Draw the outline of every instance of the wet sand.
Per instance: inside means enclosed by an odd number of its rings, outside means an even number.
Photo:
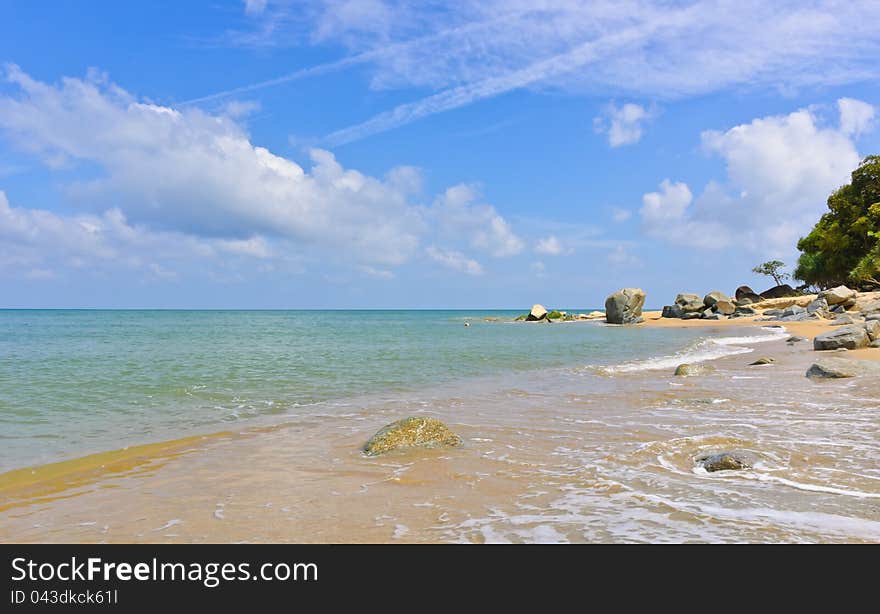
[[[807,343],[788,345],[779,339],[752,345],[754,351],[712,361],[707,375],[676,379],[667,368],[610,374],[604,369],[581,367],[487,379],[426,391],[414,398],[363,400],[330,415],[286,420],[271,427],[184,440],[118,456],[90,457],[78,467],[62,466],[0,477],[0,540],[7,542],[614,542],[703,541],[880,542],[880,460],[877,456],[879,382],[863,379],[812,382],[803,373],[816,356]],[[439,417],[464,438],[463,447],[445,450],[416,450],[367,459],[359,449],[366,439],[385,424],[410,414]],[[749,471],[708,474],[693,465],[698,454],[729,449],[743,450],[755,459]],[[707,332],[721,336],[738,321],[674,323],[707,327]],[[774,366],[749,367],[756,353],[776,357]],[[795,323],[787,329],[806,336],[814,323]]]

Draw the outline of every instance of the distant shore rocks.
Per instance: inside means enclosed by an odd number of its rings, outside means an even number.
[[[539,321],[545,319],[548,313],[545,307],[539,304],[535,304],[531,309],[529,314],[525,317],[526,321]]]
[[[639,288],[623,288],[608,296],[605,302],[605,308],[606,322],[613,324],[635,324],[643,321],[642,312],[646,297],[645,292]]]
[[[677,295],[673,304],[664,306],[660,317],[668,318],[721,320],[730,317],[739,317],[743,315],[753,315],[758,312],[748,306],[749,300],[735,301],[721,291],[712,291],[701,298],[698,294],[681,293]]]
[[[781,284],[768,289],[758,295],[762,299],[770,299],[800,296],[802,293],[793,288],[787,284]]]
[[[394,450],[410,448],[417,448],[456,447],[462,445],[462,439],[454,433],[442,422],[434,418],[418,417],[408,417],[383,427],[363,446],[362,451],[368,456],[377,456]]]
[[[816,336],[813,341],[814,349],[822,351],[827,350],[845,349],[852,350],[867,347],[871,340],[864,326],[856,325],[846,325]]]
[[[696,458],[694,462],[708,472],[729,471],[750,469],[750,460],[743,454],[736,452],[721,452],[719,453],[706,454]]]
[[[751,287],[744,285],[737,288],[735,292],[735,297],[736,301],[744,302],[747,301],[751,303],[759,303],[762,299]]]
[[[813,379],[849,378],[867,375],[874,376],[880,375],[880,363],[873,361],[833,357],[827,357],[819,360],[810,366],[806,373],[807,377]]]

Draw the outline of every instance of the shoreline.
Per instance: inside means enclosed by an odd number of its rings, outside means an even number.
[[[429,408],[405,409],[391,400],[341,416],[304,417],[286,416],[275,426],[250,427],[125,448],[0,474],[0,526],[3,541],[150,542],[209,541],[344,541],[349,542],[436,541],[500,541],[508,538],[489,528],[499,521],[479,520],[480,530],[474,534],[469,525],[486,513],[483,507],[513,500],[551,510],[556,504],[546,491],[544,466],[560,453],[553,442],[572,439],[563,449],[565,455],[600,451],[612,441],[639,457],[639,448],[674,446],[659,466],[663,472],[674,466],[673,478],[687,483],[701,478],[688,468],[693,453],[722,446],[761,450],[766,444],[748,441],[749,430],[736,434],[708,422],[704,436],[690,436],[702,412],[719,411],[754,384],[793,391],[792,386],[829,394],[841,388],[832,384],[809,384],[803,374],[810,361],[821,354],[806,343],[789,346],[780,340],[745,344],[751,352],[712,358],[709,376],[676,378],[666,369],[649,369],[610,376],[583,375],[585,370],[559,367],[551,380],[567,389],[533,387],[533,381],[546,375],[540,371],[520,383],[522,373],[505,375],[510,391],[487,401],[485,389],[466,397],[459,392]],[[467,441],[463,449],[427,450],[371,459],[360,454],[360,446],[378,427],[411,412],[443,418]],[[643,327],[705,329],[709,339],[738,328],[757,329],[780,325],[754,317],[720,321],[659,319],[659,312],[646,312]],[[653,419],[635,431],[628,426],[646,401],[649,407],[684,402],[695,404],[682,415],[682,435],[667,442]],[[545,433],[543,420],[559,420],[558,411],[573,401],[594,412],[598,403],[617,408],[600,422],[623,435],[596,435],[578,408],[558,427]],[[880,498],[873,485],[829,486],[814,475],[788,480],[796,486],[795,501],[813,489],[861,493],[847,496]],[[590,506],[627,493],[609,477],[598,476],[588,491],[601,498]],[[780,323],[789,333],[811,336],[831,328],[829,321]],[[521,537],[526,541],[562,540],[562,534],[541,525]],[[585,478],[568,468],[560,472],[561,493],[578,486]],[[746,366],[763,353],[777,357],[778,364],[767,368]],[[880,521],[869,514],[868,535],[880,537]],[[512,481],[531,474],[530,466],[537,469],[533,484]],[[508,465],[509,448],[526,457]],[[576,462],[590,473],[597,460]],[[865,534],[831,533],[830,540]],[[578,378],[585,376],[597,387],[583,387]],[[785,420],[773,417],[774,428],[785,427]],[[689,519],[691,507],[677,503]],[[639,497],[635,510],[649,505]],[[784,448],[768,458],[788,455]],[[736,413],[735,422],[750,422]],[[332,517],[338,526],[323,526]],[[873,348],[869,359],[880,359]],[[445,518],[457,518],[450,528]],[[569,432],[576,423],[578,435]]]

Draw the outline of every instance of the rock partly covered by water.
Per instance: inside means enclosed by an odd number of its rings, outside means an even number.
[[[696,464],[709,472],[750,469],[750,465],[748,459],[743,455],[733,452],[723,452],[700,456],[695,459]]]
[[[842,348],[852,350],[867,347],[870,341],[868,334],[863,326],[855,325],[848,325],[820,334],[814,338],[814,350],[833,350]]]
[[[442,447],[455,447],[462,444],[461,438],[450,430],[442,421],[433,418],[417,417],[408,417],[383,427],[363,447],[363,452],[369,456],[376,456],[393,450],[417,447],[429,448]]]
[[[703,364],[696,364],[684,363],[677,366],[674,372],[674,376],[690,376],[704,374],[710,369]]]
[[[645,292],[639,288],[623,288],[607,297],[605,304],[606,322],[614,324],[633,324],[643,321],[641,316],[646,297]]]
[[[845,378],[856,377],[866,375],[876,376],[880,375],[880,363],[873,361],[859,360],[835,357],[829,357],[821,359],[812,365],[806,372],[806,376],[810,378]]]
[[[775,359],[771,357],[762,357],[750,363],[750,366],[766,365],[775,363]]]

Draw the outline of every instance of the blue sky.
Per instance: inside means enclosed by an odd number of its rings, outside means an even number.
[[[645,287],[650,307],[671,302],[676,292],[769,286],[749,270],[767,258],[796,261],[795,243],[821,215],[829,192],[846,181],[862,156],[880,152],[880,5],[876,2],[411,2],[407,0],[108,2],[1,3],[0,17],[0,307],[365,308],[528,308],[534,301],[561,308],[596,308],[616,287]]]

